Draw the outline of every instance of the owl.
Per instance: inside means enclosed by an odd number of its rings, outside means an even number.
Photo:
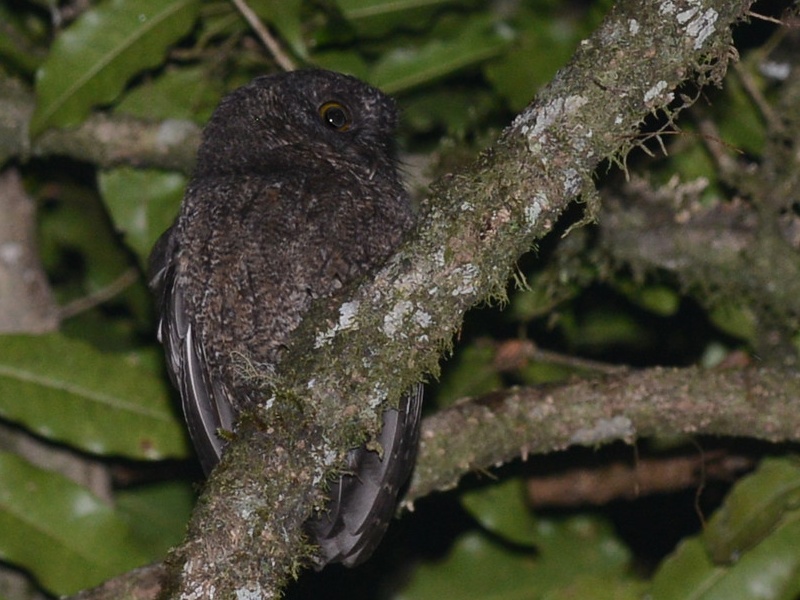
[[[414,212],[399,177],[393,139],[398,116],[392,99],[353,77],[323,70],[305,70],[259,77],[223,98],[204,130],[196,165],[175,222],[158,240],[150,257],[150,280],[159,314],[158,337],[164,345],[168,371],[179,392],[189,432],[206,474],[218,461],[227,441],[219,433],[234,430],[239,412],[264,400],[244,377],[232,357],[241,357],[266,369],[278,365],[294,331],[315,302],[332,299],[383,264],[414,225]],[[416,455],[422,391],[418,386],[404,397],[397,409],[386,409],[378,438],[381,454],[363,447],[349,450],[347,472],[331,486],[328,506],[306,523],[306,531],[319,547],[318,568],[335,561],[351,567],[368,558],[379,542],[396,507],[398,492],[408,477]]]

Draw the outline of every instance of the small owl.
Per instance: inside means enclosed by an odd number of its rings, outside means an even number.
[[[369,275],[391,255],[414,223],[413,209],[398,176],[393,139],[398,114],[391,99],[355,78],[323,70],[308,70],[259,77],[224,98],[205,127],[195,169],[175,223],[158,240],[151,257],[151,282],[160,314],[158,335],[165,348],[169,373],[180,394],[189,432],[206,473],[218,462],[226,442],[218,432],[234,430],[238,413],[264,398],[239,375],[234,355],[268,368],[277,364],[295,329],[316,301],[336,296],[357,280]],[[419,429],[421,389],[415,389],[394,409],[385,411],[379,438],[383,457],[362,447],[348,452],[349,471],[332,486],[328,507],[305,526],[320,548],[317,567],[336,561],[352,566],[368,558],[379,542],[396,507],[398,491],[408,477],[414,461]]]

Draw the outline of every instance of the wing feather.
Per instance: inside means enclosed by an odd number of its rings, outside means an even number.
[[[395,512],[400,488],[406,483],[413,468],[418,442],[423,388],[420,383],[405,394],[398,409],[387,409],[383,415],[382,428],[377,440],[383,451],[382,456],[363,447],[351,450],[348,456],[348,474],[342,476],[331,486],[329,500],[325,510],[307,522],[307,530],[320,547],[320,557],[316,565],[319,570],[328,563],[341,562],[351,568],[367,559],[379,544]]]
[[[226,387],[214,380],[209,372],[203,347],[192,324],[191,316],[185,308],[185,303],[177,274],[177,259],[174,228],[170,228],[160,238],[152,252],[150,266],[150,286],[156,294],[159,313],[158,336],[165,348],[168,371],[175,387],[179,390],[184,414],[195,449],[205,472],[209,473],[219,460],[225,442],[217,433],[221,430],[233,430],[234,417]]]

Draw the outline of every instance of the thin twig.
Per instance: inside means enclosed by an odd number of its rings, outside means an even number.
[[[761,92],[747,68],[738,63],[732,65],[745,91],[757,107],[763,116],[769,127],[774,132],[782,132],[784,129],[783,123],[769,104]]]
[[[709,118],[701,117],[697,122],[700,133],[700,138],[716,165],[720,175],[726,182],[730,182],[741,174],[741,168],[738,162],[724,150],[731,150],[732,146],[722,140],[721,135],[714,121]]]
[[[760,14],[749,10],[745,12],[747,16],[751,17],[768,22],[776,24],[783,26],[786,26],[786,23],[780,19]]]
[[[509,371],[519,369],[527,365],[529,361],[538,361],[567,367],[575,369],[610,375],[622,374],[630,370],[628,366],[618,365],[568,355],[540,348],[532,340],[507,340],[497,344],[494,365],[500,371]]]
[[[68,319],[93,308],[107,301],[123,291],[138,280],[139,276],[139,272],[134,268],[130,268],[124,272],[115,280],[108,285],[93,293],[75,300],[61,307],[59,312],[60,320]]]
[[[235,6],[253,29],[281,68],[286,71],[296,70],[296,66],[290,57],[281,47],[277,40],[269,31],[256,14],[244,0],[232,0]]]

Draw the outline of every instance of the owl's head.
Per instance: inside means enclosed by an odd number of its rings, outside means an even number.
[[[326,163],[334,166],[359,167],[373,169],[394,164],[393,136],[397,121],[397,112],[393,100],[376,89],[353,77],[325,70],[302,70],[260,77],[231,93],[223,99],[204,130],[202,143],[198,155],[198,171],[209,174],[268,172],[277,169],[283,171],[295,167]]]

